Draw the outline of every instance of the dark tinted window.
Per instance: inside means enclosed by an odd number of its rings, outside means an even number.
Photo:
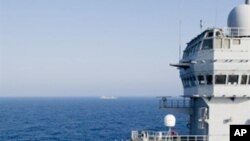
[[[239,76],[237,75],[229,75],[228,80],[228,84],[234,84],[232,85],[238,84],[238,80]]]
[[[213,37],[213,32],[209,32],[207,36],[208,37]]]
[[[248,80],[248,84],[250,84],[250,76],[249,74]]]
[[[215,78],[215,84],[226,84],[226,75],[216,75]]]
[[[182,82],[184,89],[186,87],[185,84],[184,78],[183,80],[182,78]]]
[[[211,75],[207,75],[206,77],[207,83],[208,85],[212,85],[213,83],[213,76]]]
[[[205,39],[203,42],[202,50],[203,49],[212,49],[213,45],[213,40],[211,39]]]
[[[196,86],[196,80],[195,76],[193,76],[189,79],[191,79],[191,82],[192,86]]]
[[[247,75],[242,75],[241,78],[241,84],[247,84]]]
[[[183,84],[185,88],[188,86],[187,83],[187,81],[185,77],[183,80]]]
[[[199,75],[198,78],[199,85],[204,85],[205,84],[205,80],[203,75]]]

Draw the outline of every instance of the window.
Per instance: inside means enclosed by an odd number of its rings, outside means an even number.
[[[183,84],[184,88],[187,87],[186,79],[182,79]]]
[[[228,84],[238,85],[236,84],[238,84],[238,80],[239,76],[237,75],[229,75],[228,80]]]
[[[212,49],[213,47],[213,40],[211,39],[207,39],[203,41],[203,44],[202,49],[204,50],[208,49]]]
[[[226,48],[230,48],[230,40],[229,39],[225,39],[224,42],[224,46],[222,47]]]
[[[195,76],[193,76],[189,79],[191,79],[191,84],[192,86],[196,86],[196,80]]]
[[[198,78],[199,85],[204,85],[205,84],[205,80],[203,75],[199,75]]]
[[[222,39],[215,39],[215,48],[221,48],[222,46]]]
[[[193,45],[190,49],[191,54],[192,56],[195,52],[194,47]]]
[[[202,41],[199,41],[196,48],[196,51],[199,51],[200,50],[201,42]]]
[[[234,39],[233,42],[234,45],[240,45],[240,39]]]
[[[249,74],[248,80],[248,84],[250,84],[250,76]]]
[[[182,84],[185,89],[185,83],[184,79],[181,79]]]
[[[186,79],[183,79],[183,85],[185,89],[187,86]]]
[[[186,88],[191,86],[190,79],[189,78],[185,78],[184,80],[184,84]]]
[[[207,84],[208,85],[212,85],[213,83],[213,75],[208,75],[206,76]]]
[[[247,75],[242,75],[241,78],[241,84],[247,84]]]
[[[213,37],[213,32],[209,32],[207,35],[207,37]]]
[[[186,78],[182,80],[183,84],[184,89],[185,88],[189,87],[189,83],[187,79]]]
[[[216,33],[216,37],[220,37],[221,35],[221,34],[218,30]]]
[[[195,44],[194,49],[195,53],[198,52],[199,48],[198,44]]]
[[[216,75],[215,78],[215,84],[226,84],[226,75]]]

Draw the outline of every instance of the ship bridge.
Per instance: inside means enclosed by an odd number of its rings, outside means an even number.
[[[194,96],[219,97],[250,97],[250,69],[250,38],[245,33],[250,29],[236,28],[232,28],[228,27],[223,29],[214,28],[206,30],[189,42],[183,53],[183,57],[178,64],[172,64],[180,69],[180,75],[184,89],[184,96]]]

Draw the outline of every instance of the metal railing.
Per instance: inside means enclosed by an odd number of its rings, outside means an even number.
[[[185,98],[181,99],[173,99],[165,97],[162,97],[160,100],[160,108],[191,108],[192,106],[191,102],[190,100]]]
[[[230,37],[250,37],[250,28],[246,28],[232,27],[226,27],[228,28],[224,28],[224,31],[225,35],[229,36]]]
[[[206,135],[169,135],[169,133],[167,132],[158,132],[142,131],[132,131],[131,138],[132,141],[208,141],[208,136]]]

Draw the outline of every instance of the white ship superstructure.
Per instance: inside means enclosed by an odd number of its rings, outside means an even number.
[[[189,123],[190,135],[174,135],[175,139],[179,141],[185,140],[200,141],[229,141],[229,129],[230,125],[250,125],[250,4],[249,0],[246,0],[245,4],[235,7],[230,13],[228,17],[228,28],[215,28],[207,29],[188,43],[184,51],[182,59],[180,60],[178,64],[170,64],[180,69],[180,77],[182,81],[184,89],[184,100],[176,102],[167,97],[163,97],[161,101],[161,107],[169,111],[170,112],[175,111],[183,112],[189,115]],[[132,135],[132,139],[145,141],[158,140],[156,141],[170,140],[168,132],[160,132],[150,133],[146,131],[138,132],[133,130]]]

